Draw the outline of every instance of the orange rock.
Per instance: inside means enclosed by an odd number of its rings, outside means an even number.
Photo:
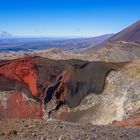
[[[123,121],[113,122],[113,125],[118,126],[127,126],[140,127],[140,119],[128,119],[130,120]]]
[[[24,83],[27,84],[33,96],[38,96],[36,81],[37,81],[37,72],[35,67],[32,63],[32,59],[30,58],[25,58],[27,59],[19,60],[20,61],[16,60],[11,62],[11,63],[4,65],[0,67],[0,74],[1,74],[10,79],[16,80],[20,82],[20,83]]]

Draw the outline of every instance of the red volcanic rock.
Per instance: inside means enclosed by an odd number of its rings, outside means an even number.
[[[0,74],[5,76],[6,77],[10,79],[17,80],[18,82],[27,84],[33,96],[38,96],[37,89],[36,80],[37,82],[37,71],[35,67],[36,66],[32,64],[32,58],[26,58],[24,59],[19,60],[11,61],[13,62],[6,64],[2,64],[4,65],[0,67]]]
[[[5,102],[0,102],[0,118],[14,118],[29,119],[29,118],[32,119],[43,119],[43,117],[44,113],[43,113],[41,105],[37,104],[26,99],[25,99],[21,93],[12,93]]]
[[[113,125],[118,126],[129,126],[140,127],[140,119],[129,119],[125,121],[123,121],[113,122]]]

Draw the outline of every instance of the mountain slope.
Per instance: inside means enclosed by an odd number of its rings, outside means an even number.
[[[140,44],[138,43],[131,42],[117,41],[114,42],[108,41],[106,42],[105,42],[97,47],[93,47],[87,50],[86,50],[85,54],[86,54],[90,55],[90,59],[93,60],[110,61],[128,61],[135,60],[140,58]]]
[[[134,42],[140,42],[140,20],[138,21],[125,29],[115,35],[108,40],[112,41],[119,41],[117,40],[121,41]]]
[[[140,20],[132,25],[118,33],[109,39],[103,42],[103,43],[96,46],[92,46],[83,52],[91,55],[91,59],[97,60],[114,61],[125,61],[134,60],[138,58],[140,58]]]

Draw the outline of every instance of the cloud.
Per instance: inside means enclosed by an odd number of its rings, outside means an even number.
[[[12,34],[6,31],[0,31],[0,37],[3,38],[12,37]]]

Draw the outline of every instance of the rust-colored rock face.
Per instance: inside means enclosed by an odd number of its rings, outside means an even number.
[[[47,106],[52,99],[54,95],[56,102],[55,109],[58,109],[62,104],[66,104],[70,107],[74,107],[78,105],[84,97],[88,95],[89,93],[93,92],[97,94],[101,93],[104,87],[104,82],[107,75],[111,70],[121,67],[124,63],[119,64],[117,63],[93,62],[90,62],[78,60],[52,60],[44,58],[36,57],[25,58],[16,60],[4,61],[0,61],[0,90],[5,93],[3,96],[1,93],[0,100],[0,119],[5,117],[10,118],[43,118],[43,110],[42,108],[43,104]],[[11,92],[8,94],[6,94],[7,89]]]
[[[10,97],[8,97],[8,98],[5,102],[1,103],[0,104],[0,118],[21,118],[26,119],[24,118],[28,119],[28,118],[32,119],[34,118],[39,119],[43,119],[43,114],[42,107],[39,105],[24,98],[22,94],[20,93],[12,93]]]
[[[35,67],[36,66],[32,64],[32,60],[31,58],[27,58],[24,60],[25,59],[18,61],[19,60],[11,61],[13,62],[6,64],[2,64],[4,65],[0,67],[0,75],[2,75],[10,79],[18,81],[19,83],[23,83],[28,85],[30,91],[33,96],[37,96],[38,95],[37,91],[37,87],[36,83],[37,79],[37,71]]]
[[[113,122],[113,125],[116,126],[127,126],[140,127],[140,119],[127,119],[129,120],[123,121]]]

